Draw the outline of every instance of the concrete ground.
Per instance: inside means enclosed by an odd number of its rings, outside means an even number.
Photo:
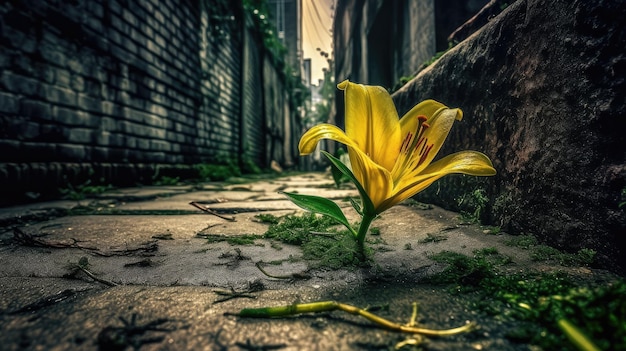
[[[334,300],[360,307],[387,306],[377,314],[402,324],[409,322],[412,302],[419,302],[418,324],[423,327],[435,329],[454,328],[473,321],[480,326],[473,332],[457,336],[421,339],[421,350],[531,350],[529,345],[511,343],[503,335],[514,326],[504,320],[485,315],[471,308],[463,295],[452,294],[448,287],[425,284],[422,279],[446,267],[429,259],[429,254],[447,250],[471,255],[475,249],[494,248],[513,259],[506,269],[516,273],[530,267],[542,271],[565,269],[581,276],[594,276],[595,272],[583,267],[564,268],[530,261],[528,250],[505,245],[511,237],[504,233],[493,234],[489,228],[464,223],[458,214],[433,206],[410,202],[393,207],[372,224],[380,229],[380,240],[369,244],[375,250],[371,267],[334,270],[318,268],[301,258],[301,248],[261,238],[269,226],[256,216],[261,213],[281,216],[303,212],[278,192],[286,191],[323,196],[333,199],[348,212],[352,221],[358,219],[345,198],[358,195],[354,189],[335,189],[329,174],[311,173],[235,184],[209,183],[198,186],[154,186],[110,191],[90,200],[48,202],[0,209],[0,343],[2,350],[273,350],[386,350],[405,340],[417,337],[377,328],[364,319],[339,312],[303,315],[276,319],[250,319],[234,316],[241,308],[285,305],[326,300]],[[251,245],[232,245],[224,241],[208,242],[212,235],[234,237],[248,234],[259,235]],[[223,217],[206,213],[192,206],[190,202],[203,204]],[[264,274],[256,265],[261,265],[270,276]]]

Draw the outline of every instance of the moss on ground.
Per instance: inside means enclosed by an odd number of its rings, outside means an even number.
[[[303,259],[309,261],[311,266],[318,268],[326,268],[335,269],[355,267],[365,263],[360,259],[355,240],[347,230],[338,230],[339,226],[333,219],[323,216],[316,215],[311,213],[307,213],[299,216],[293,215],[282,217],[276,223],[272,223],[264,235],[265,238],[276,240],[282,243],[301,246],[303,253]],[[265,222],[276,222],[270,218],[265,218]],[[369,250],[366,254],[370,254]]]
[[[626,349],[626,280],[619,279],[599,284],[578,281],[575,277],[563,272],[542,273],[538,272],[526,272],[512,273],[504,271],[503,267],[510,262],[507,256],[499,254],[494,247],[475,251],[472,257],[448,251],[444,251],[430,256],[434,261],[447,264],[443,271],[428,278],[428,282],[435,284],[449,284],[456,293],[465,294],[473,293],[475,297],[472,308],[482,311],[486,314],[517,321],[515,329],[509,330],[506,334],[508,340],[536,345],[545,350],[576,350],[558,326],[558,320],[566,320],[578,327],[602,350],[617,349]],[[528,238],[520,238],[518,244],[524,246],[533,241]]]

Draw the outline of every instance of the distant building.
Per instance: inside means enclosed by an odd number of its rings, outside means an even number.
[[[303,60],[303,68],[302,81],[304,85],[308,87],[313,83],[311,82],[312,76],[312,68],[311,59],[307,58]]]

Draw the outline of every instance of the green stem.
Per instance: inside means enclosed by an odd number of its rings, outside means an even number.
[[[572,323],[565,319],[558,320],[558,325],[561,329],[566,335],[569,339],[579,350],[584,351],[601,351],[578,327]]]
[[[359,227],[358,232],[356,235],[356,237],[358,248],[361,253],[364,253],[364,247],[365,237],[373,220],[376,218],[376,215],[369,215],[366,213],[364,213]]]
[[[416,327],[410,323],[408,326],[390,321],[365,310],[354,306],[333,301],[322,301],[320,302],[307,303],[284,306],[257,308],[250,308],[242,309],[237,315],[240,317],[265,318],[290,316],[303,313],[324,312],[339,310],[365,318],[383,328],[390,330],[407,333],[415,333],[430,336],[445,336],[454,335],[471,331],[476,327],[476,323],[471,323],[455,328],[443,330],[438,330]]]

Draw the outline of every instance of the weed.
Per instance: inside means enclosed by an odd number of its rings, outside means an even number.
[[[584,248],[580,250],[575,254],[565,253],[546,245],[538,245],[533,248],[530,255],[531,259],[538,262],[547,261],[554,261],[565,266],[583,266],[592,264],[596,253],[594,250]]]
[[[311,232],[326,232],[332,227],[336,225],[336,223],[333,219],[323,216],[318,216],[312,213],[308,213],[301,216],[292,215],[284,217],[279,223],[271,224],[264,236],[264,237],[277,240],[287,244],[297,245],[301,245],[306,242],[310,241],[312,236]]]
[[[449,251],[443,251],[437,254],[431,255],[428,257],[437,262],[450,264],[444,271],[429,278],[429,281],[435,283],[454,283],[463,285],[464,288],[472,289],[480,285],[484,280],[493,276],[493,267],[497,265],[499,266],[507,264],[511,262],[511,258],[498,252],[496,248],[484,248],[479,250],[475,250],[472,258],[465,255]]]
[[[62,188],[58,190],[63,196],[63,198],[77,201],[82,200],[88,197],[95,195],[101,194],[113,188],[112,185],[91,185],[91,180],[88,180],[82,184],[75,186],[68,184],[66,188]]]
[[[227,242],[231,245],[255,245],[255,240],[261,238],[261,236],[252,234],[234,235],[228,236],[230,235],[213,234],[209,234],[199,233],[195,236],[207,239],[207,242],[210,243]]]
[[[501,228],[498,226],[484,226],[484,233],[493,235],[497,235],[501,233]]]
[[[530,258],[534,261],[538,262],[553,261],[565,266],[587,266],[592,264],[595,258],[596,252],[591,249],[584,248],[573,254],[569,253],[565,253],[555,248],[545,245],[541,245],[535,237],[531,235],[521,235],[505,242],[506,245],[520,248],[530,250]]]
[[[333,269],[355,266],[362,264],[355,241],[347,230],[339,231],[334,228],[338,225],[333,219],[323,216],[319,216],[312,213],[306,213],[299,216],[293,215],[282,217],[278,223],[271,224],[263,237],[277,240],[283,243],[301,246],[304,259],[311,262],[313,267],[321,267]],[[366,254],[371,253],[367,250]]]
[[[380,228],[376,227],[371,227],[370,230],[370,234],[372,235],[376,235],[374,236],[380,235]]]
[[[254,216],[262,223],[274,224],[278,224],[279,220],[279,217],[277,217],[271,214],[259,214]]]
[[[448,239],[447,236],[443,235],[437,235],[428,233],[426,238],[418,240],[418,243],[434,243],[447,240]]]
[[[484,211],[489,200],[484,189],[479,188],[469,193],[465,194],[457,200],[459,207],[463,206],[464,207],[474,209],[470,212],[466,211],[461,211],[461,217],[464,222],[473,223],[478,223]]]
[[[517,247],[525,249],[528,249],[532,247],[537,245],[538,243],[537,239],[534,236],[530,235],[520,235],[504,242],[507,246]]]
[[[390,92],[394,92],[400,89],[401,88],[415,77],[415,75],[411,75],[407,76],[403,76],[399,78],[390,91]]]
[[[423,63],[422,68],[426,68],[427,67],[436,61],[442,56],[456,45],[455,43],[451,42],[448,43],[448,48],[442,51],[436,52],[434,56],[430,59]]]
[[[154,185],[164,186],[171,185],[177,185],[180,181],[180,177],[161,176],[161,177],[154,181]]]
[[[224,156],[217,157],[217,164],[202,163],[194,166],[198,173],[200,180],[205,181],[220,181],[225,180],[232,177],[241,175],[241,170],[234,160],[235,159],[230,157]]]

